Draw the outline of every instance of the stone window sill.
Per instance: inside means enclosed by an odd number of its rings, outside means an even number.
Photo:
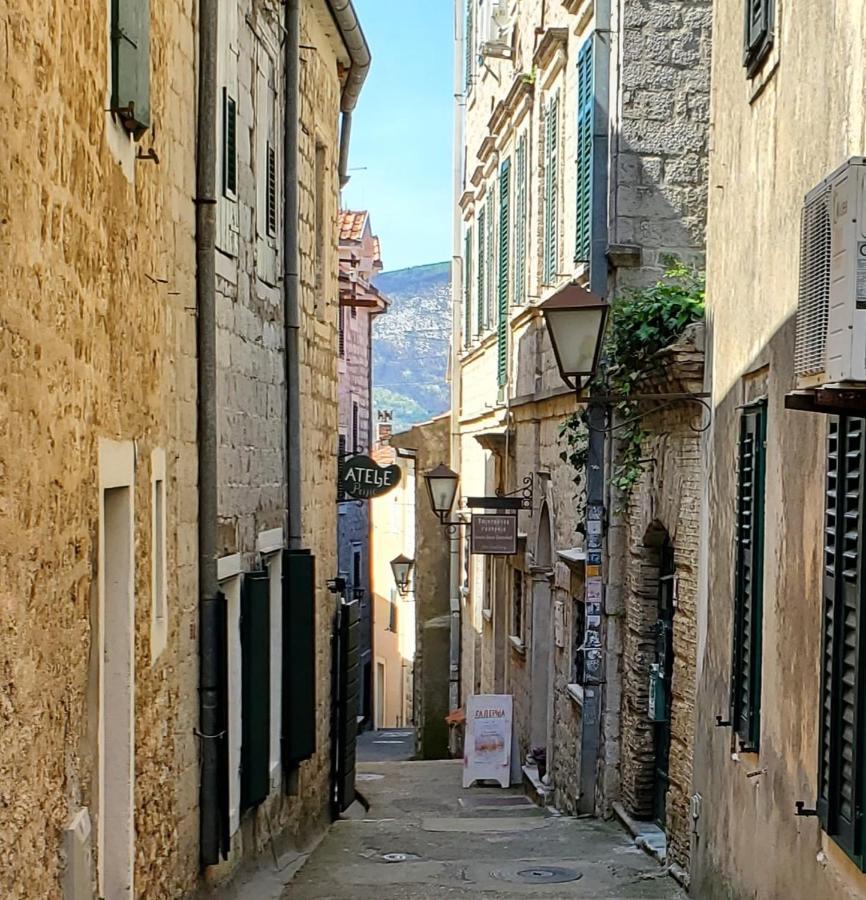
[[[584,699],[584,686],[577,684],[567,684],[566,689],[572,701],[581,708],[583,707]]]
[[[491,622],[493,617],[493,610],[485,607],[482,611],[482,616],[487,622]]]
[[[524,641],[519,636],[510,635],[509,640],[513,650],[522,656],[525,656],[526,652]]]

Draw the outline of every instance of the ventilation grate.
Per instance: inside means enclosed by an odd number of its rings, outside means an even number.
[[[825,369],[825,350],[827,334],[830,292],[831,246],[831,221],[830,214],[831,192],[829,185],[821,193],[807,201],[802,214],[800,280],[795,349],[795,372],[797,376],[821,375]]]

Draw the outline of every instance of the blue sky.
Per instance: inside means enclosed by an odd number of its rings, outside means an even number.
[[[385,271],[451,259],[451,154],[453,102],[452,54],[453,50],[453,3],[441,0],[353,0],[371,49],[373,64],[353,117],[349,170],[351,180],[343,195],[343,207],[369,210],[373,229],[380,238]]]

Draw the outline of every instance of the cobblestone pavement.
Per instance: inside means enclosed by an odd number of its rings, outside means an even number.
[[[380,900],[421,900],[444,897],[483,898],[539,897],[556,898],[646,898],[686,898],[676,883],[659,869],[615,823],[557,816],[532,805],[519,791],[494,788],[462,789],[460,762],[387,762],[366,762],[360,765],[358,785],[371,806],[368,811],[336,823],[282,895],[285,900],[335,900],[365,898]]]

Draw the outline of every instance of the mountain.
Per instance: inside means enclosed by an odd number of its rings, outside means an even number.
[[[444,262],[383,273],[376,278],[375,285],[391,301],[388,313],[375,319],[373,338],[373,397],[375,410],[389,410],[393,412],[395,433],[413,424],[425,421],[446,411],[450,405],[450,390],[446,380],[450,338],[450,263]]]

